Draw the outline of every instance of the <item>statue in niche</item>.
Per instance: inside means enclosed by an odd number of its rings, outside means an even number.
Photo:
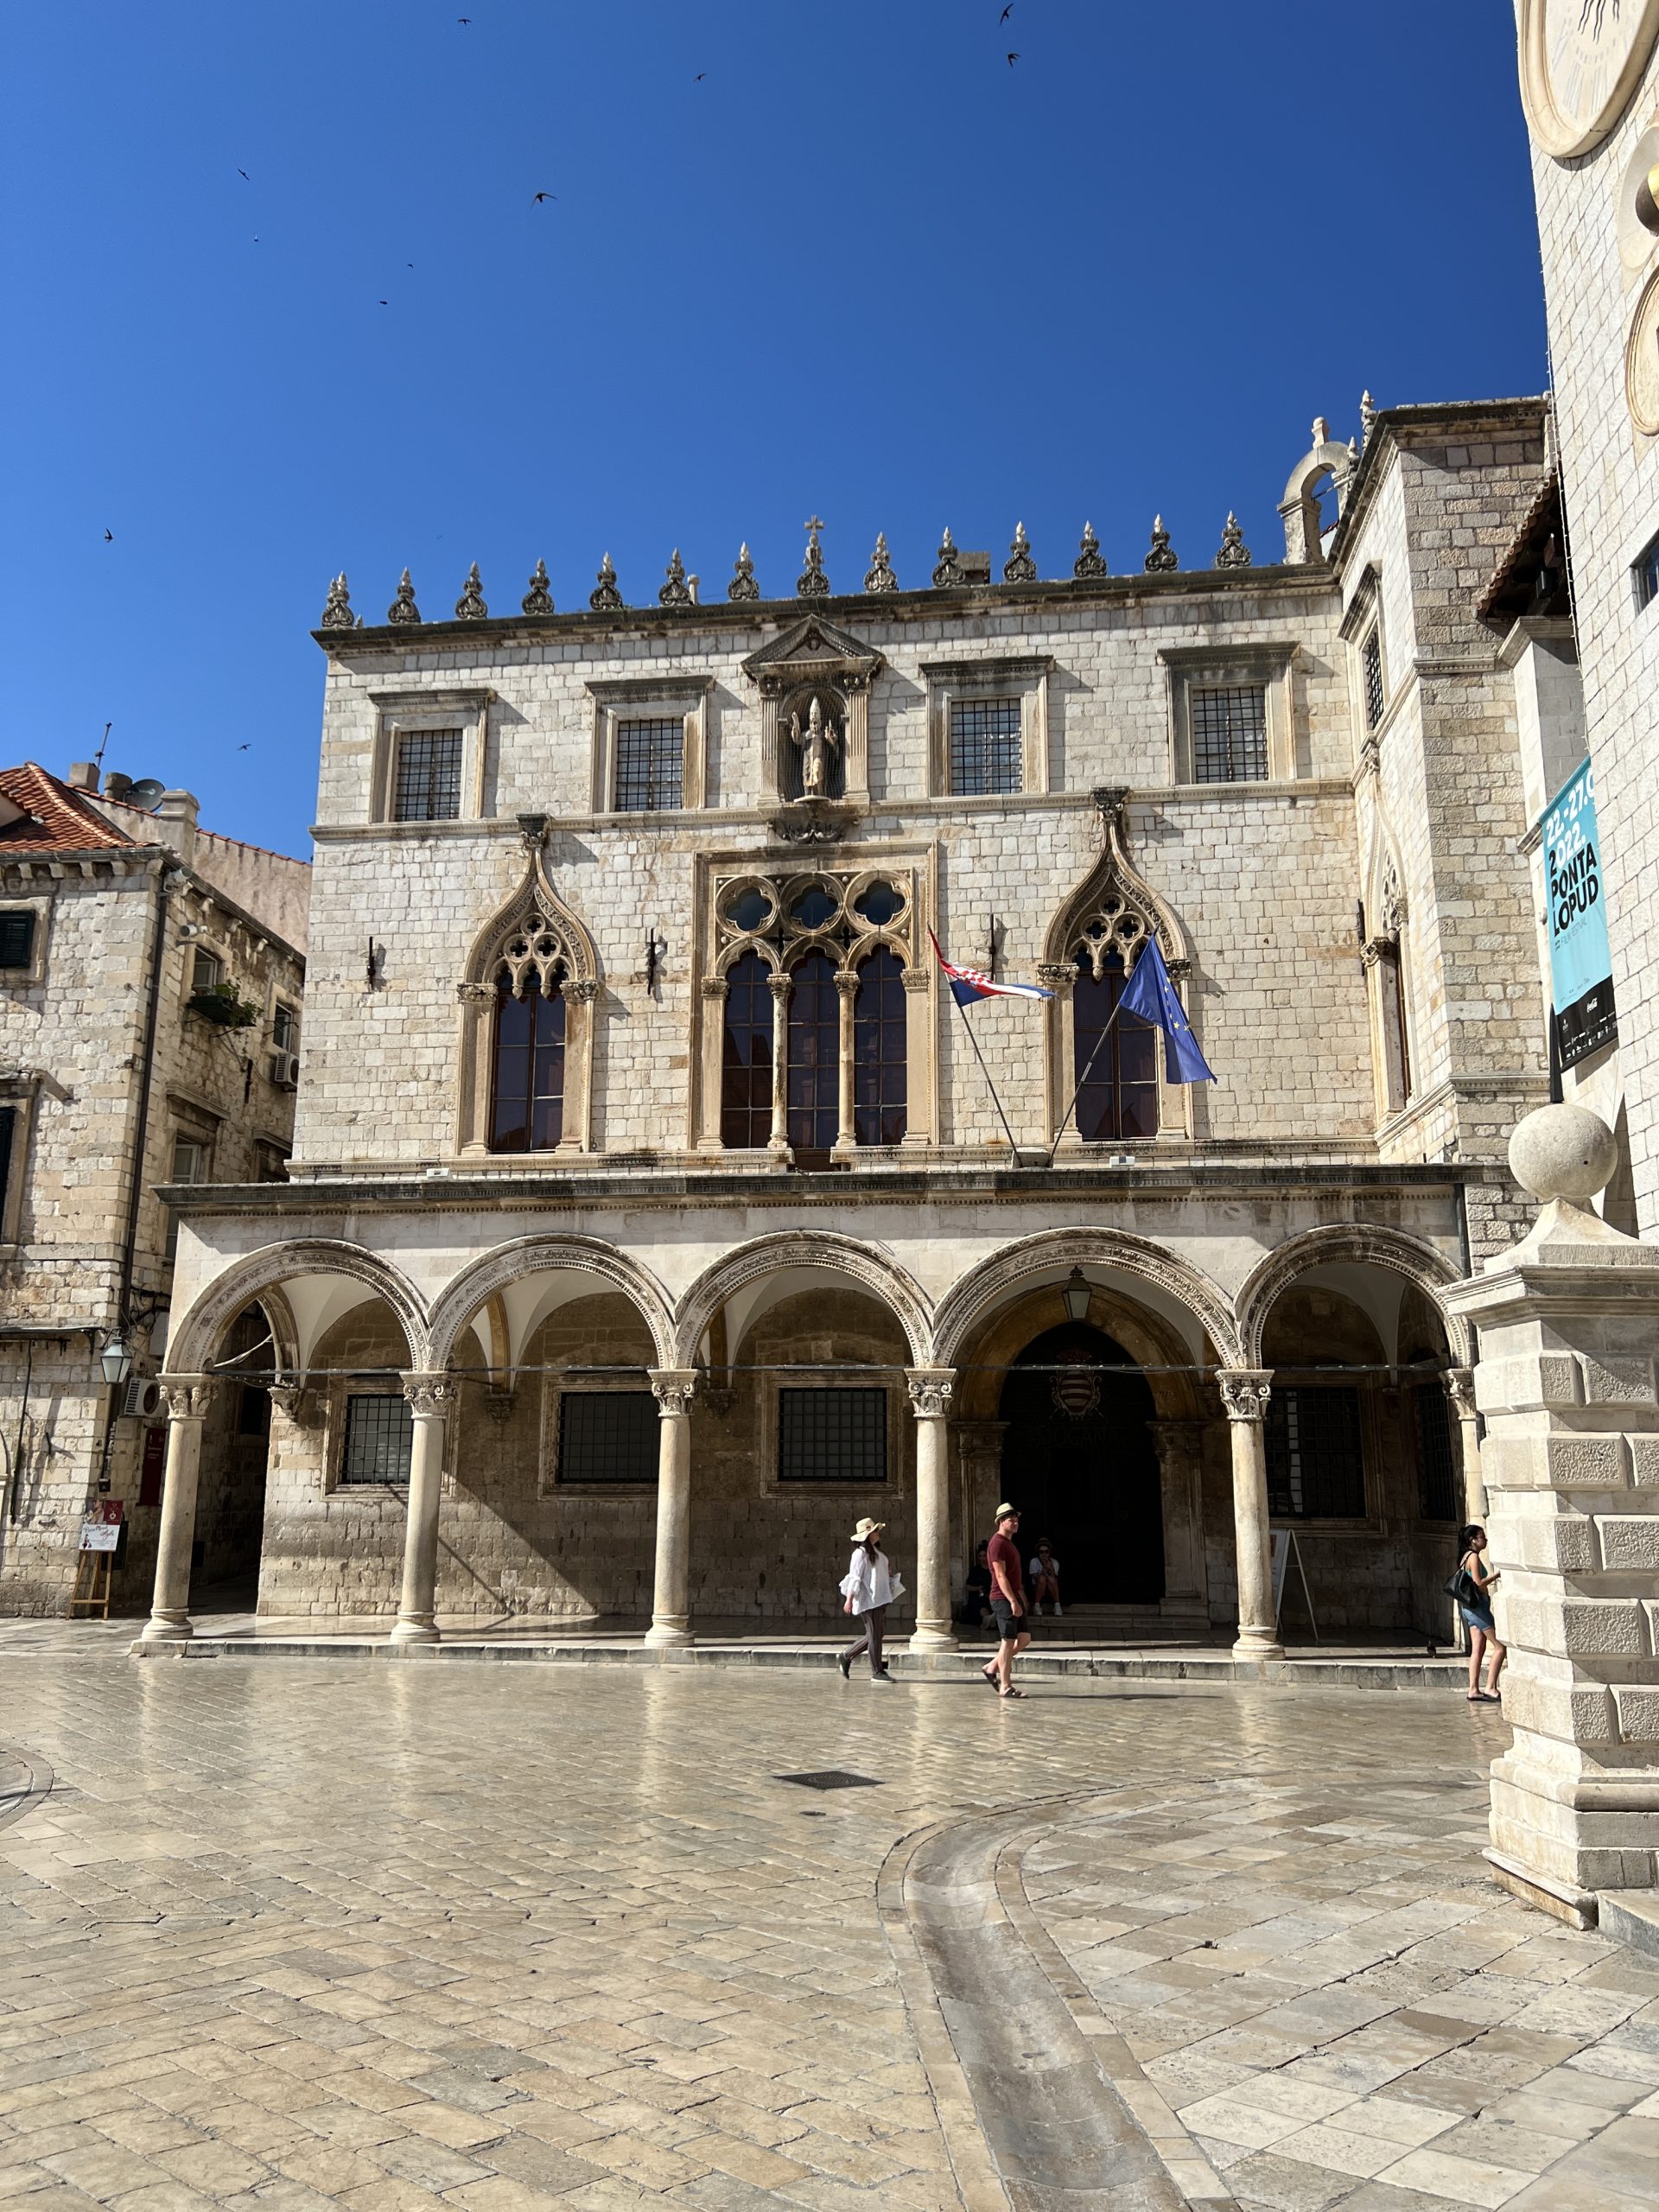
[[[827,797],[830,763],[842,741],[834,720],[825,722],[818,699],[815,695],[810,702],[807,728],[804,732],[798,713],[791,715],[791,738],[801,753],[803,791],[807,798]]]

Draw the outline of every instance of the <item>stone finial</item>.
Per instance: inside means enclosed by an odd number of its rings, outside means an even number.
[[[1085,521],[1078,555],[1073,565],[1073,578],[1081,581],[1091,580],[1106,575],[1109,572],[1107,564],[1101,553],[1099,540],[1090,521]]]
[[[1362,449],[1369,442],[1374,429],[1376,412],[1370,390],[1363,391],[1360,405],[1360,446]]]
[[[680,551],[677,547],[672,552],[666,569],[665,579],[658,592],[658,603],[666,607],[683,607],[693,604],[692,594],[688,584]]]
[[[1607,1124],[1594,1112],[1562,1102],[1539,1109],[1523,1117],[1513,1129],[1509,1146],[1510,1165],[1517,1182],[1543,1204],[1561,1200],[1582,1209],[1611,1181],[1619,1162],[1617,1141]]]
[[[1347,448],[1349,469],[1351,474],[1357,467],[1361,450],[1358,441],[1351,435]]]
[[[949,526],[944,530],[931,579],[934,588],[950,588],[961,586],[964,579],[957,558],[957,550]]]
[[[884,533],[879,532],[872,556],[872,564],[864,579],[864,590],[868,594],[880,594],[894,592],[900,587],[892,568],[888,546]]]
[[[423,620],[416,604],[410,569],[406,567],[403,572],[394,602],[389,609],[387,618],[389,623],[396,625],[418,625]]]
[[[349,590],[346,574],[342,571],[330,584],[320,625],[322,629],[352,629],[358,622],[349,603]]]
[[[455,606],[455,616],[459,620],[477,620],[487,619],[488,609],[482,594],[479,565],[474,562],[470,567],[462,594]]]
[[[1328,419],[1319,415],[1314,418],[1312,429],[1312,446],[1316,448],[1330,442],[1330,428]]]
[[[551,615],[556,610],[544,561],[539,558],[530,581],[530,588],[521,604],[523,613],[528,616]]]
[[[607,551],[603,556],[595,589],[589,594],[589,607],[594,612],[620,611],[626,606],[618,587],[616,572],[609,555]]]
[[[1224,525],[1222,542],[1215,558],[1214,566],[1219,569],[1249,567],[1252,563],[1252,556],[1243,541],[1242,529],[1234,512],[1230,511]]]
[[[810,597],[830,595],[831,589],[830,580],[824,571],[819,534],[824,524],[815,516],[809,518],[805,525],[809,537],[804,556],[805,566],[797,582],[797,595]]]
[[[753,560],[747,542],[742,542],[734,567],[734,573],[728,587],[728,601],[756,601],[760,597],[760,588],[754,575]]]
[[[1170,534],[1163,524],[1161,514],[1154,517],[1151,537],[1151,545],[1142,565],[1147,573],[1173,572],[1179,569],[1179,559],[1170,544]]]
[[[1019,521],[1010,548],[1010,557],[1003,566],[1003,582],[1010,583],[1025,583],[1037,581],[1038,573],[1022,520]]]

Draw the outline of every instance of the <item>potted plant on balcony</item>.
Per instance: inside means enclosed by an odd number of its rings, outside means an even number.
[[[193,992],[186,1001],[188,1010],[226,1028],[241,1029],[250,1027],[258,1020],[258,1007],[238,999],[232,984],[222,983]]]

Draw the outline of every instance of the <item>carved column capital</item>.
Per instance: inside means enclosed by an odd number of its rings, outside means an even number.
[[[1259,1423],[1264,1420],[1271,1389],[1271,1370],[1242,1369],[1217,1370],[1216,1377],[1228,1419],[1235,1423]]]
[[[652,1391],[658,1402],[660,1417],[669,1419],[688,1415],[700,1378],[697,1370],[649,1370],[649,1379]]]
[[[480,1007],[489,1003],[496,995],[494,989],[487,984],[462,982],[456,984],[456,995],[460,1003]]]
[[[560,986],[561,993],[567,1000],[581,1004],[590,1005],[595,1001],[599,995],[600,986],[596,979],[590,978],[566,979]]]
[[[170,1421],[199,1421],[204,1419],[213,1402],[217,1388],[217,1378],[204,1375],[163,1375],[159,1379]]]
[[[1035,973],[1037,980],[1058,998],[1070,998],[1075,987],[1077,971],[1074,963],[1064,962],[1053,963],[1044,962],[1037,964]]]
[[[916,1369],[906,1370],[906,1380],[913,1413],[918,1420],[942,1420],[948,1414],[956,1379],[955,1370],[949,1369]]]
[[[274,1383],[268,1387],[268,1395],[271,1402],[286,1418],[298,1426],[308,1427],[318,1426],[319,1412],[316,1392],[303,1382]]]
[[[860,986],[860,977],[855,970],[845,969],[836,970],[834,978],[834,984],[838,994],[844,999],[855,996]]]
[[[931,982],[931,971],[924,966],[907,966],[903,970],[901,979],[903,987],[907,992],[918,993],[926,991]]]
[[[404,1394],[416,1417],[429,1416],[444,1417],[448,1413],[454,1397],[454,1382],[448,1374],[404,1373],[401,1378]]]
[[[539,854],[545,843],[549,827],[549,818],[544,813],[520,813],[516,818],[524,849],[531,855]]]
[[[723,975],[703,976],[701,981],[700,988],[701,995],[705,1001],[723,1002],[728,995],[728,979]]]
[[[1397,962],[1399,956],[1398,937],[1379,934],[1365,940],[1360,946],[1360,957],[1363,968],[1370,973],[1383,961]]]
[[[793,978],[785,971],[772,971],[767,977],[768,987],[775,1001],[780,1005],[786,1005],[793,988]]]
[[[1475,1381],[1473,1371],[1468,1369],[1454,1367],[1443,1371],[1440,1379],[1447,1397],[1459,1419],[1473,1419],[1476,1413]]]

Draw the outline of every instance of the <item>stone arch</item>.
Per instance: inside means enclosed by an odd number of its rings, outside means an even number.
[[[1243,1365],[1231,1306],[1222,1289],[1198,1268],[1160,1246],[1128,1232],[1106,1229],[1066,1229],[1046,1231],[1004,1247],[957,1280],[939,1303],[935,1317],[931,1363],[942,1366],[954,1365],[971,1332],[988,1318],[999,1301],[1032,1276],[1072,1266],[1109,1268],[1147,1284],[1186,1310],[1226,1366]]]
[[[601,985],[594,940],[579,917],[560,896],[544,866],[545,817],[524,816],[520,822],[529,856],[524,880],[475,938],[456,987],[461,1008],[457,1096],[457,1147],[463,1154],[485,1155],[488,1150],[498,976],[504,963],[520,994],[532,974],[542,990],[556,989],[565,1007],[564,1087],[560,1152],[587,1152],[591,1145],[594,1008]]]
[[[401,1271],[377,1255],[344,1241],[314,1239],[265,1247],[234,1263],[202,1290],[168,1338],[166,1370],[180,1374],[203,1373],[225,1329],[244,1306],[279,1286],[305,1276],[336,1276],[356,1282],[389,1306],[404,1335],[410,1370],[423,1370],[427,1359],[427,1317],[419,1294]],[[299,1335],[296,1328],[292,1340],[294,1357],[299,1358]]]
[[[1291,473],[1279,510],[1285,526],[1287,563],[1304,564],[1323,561],[1318,486],[1327,474],[1332,479],[1340,511],[1345,505],[1349,486],[1357,461],[1353,450],[1331,437],[1325,418],[1319,417],[1313,426],[1313,444]]]
[[[1448,1310],[1440,1294],[1446,1286],[1462,1280],[1459,1270],[1433,1246],[1402,1230],[1379,1224],[1330,1224],[1295,1236],[1264,1256],[1239,1290],[1236,1301],[1242,1366],[1260,1366],[1266,1320],[1279,1294],[1300,1275],[1314,1268],[1341,1262],[1375,1266],[1402,1277],[1427,1295],[1440,1319],[1454,1366],[1465,1367],[1471,1363],[1468,1325]]]
[[[677,1316],[677,1359],[673,1363],[686,1369],[698,1365],[703,1336],[728,1297],[765,1274],[786,1269],[807,1269],[842,1275],[885,1302],[901,1325],[914,1365],[927,1365],[931,1316],[926,1295],[906,1268],[878,1248],[831,1231],[800,1230],[758,1238],[726,1254],[703,1271],[680,1300]]]
[[[1127,792],[1103,789],[1093,795],[1103,824],[1103,849],[1092,867],[1052,918],[1044,944],[1043,968],[1063,967],[1070,973],[1076,940],[1096,916],[1106,914],[1116,903],[1132,926],[1122,944],[1131,968],[1134,952],[1147,935],[1155,933],[1166,963],[1178,975],[1191,957],[1187,936],[1176,913],[1131,863],[1123,842],[1122,815]]]
[[[657,1278],[635,1261],[603,1240],[576,1236],[531,1236],[499,1246],[469,1263],[447,1285],[434,1301],[429,1328],[429,1358],[434,1371],[448,1369],[457,1339],[490,1300],[530,1275],[563,1270],[585,1274],[629,1298],[648,1328],[659,1367],[674,1367],[675,1328],[670,1300]]]
[[[957,1359],[963,1364],[953,1402],[953,1412],[966,1421],[994,1421],[1007,1373],[1028,1343],[1065,1319],[1058,1280],[1007,1300],[970,1323],[958,1341]],[[1116,1340],[1142,1367],[1155,1370],[1147,1376],[1160,1418],[1198,1419],[1205,1409],[1197,1377],[1173,1371],[1187,1363],[1190,1351],[1178,1328],[1162,1314],[1136,1300],[1126,1285],[1093,1283],[1089,1322]]]

